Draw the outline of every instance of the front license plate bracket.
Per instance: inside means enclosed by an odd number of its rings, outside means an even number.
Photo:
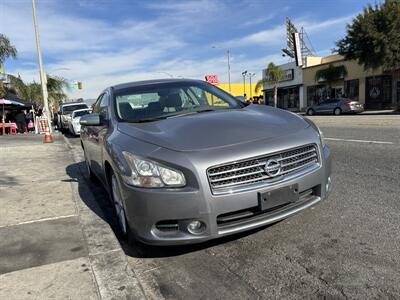
[[[288,186],[264,192],[259,192],[258,195],[259,209],[262,211],[286,204],[296,202],[299,198],[299,193],[298,184],[293,184]]]

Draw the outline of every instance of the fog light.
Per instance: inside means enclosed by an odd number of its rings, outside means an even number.
[[[192,234],[201,234],[205,229],[205,224],[198,220],[194,220],[189,223],[187,227],[188,231]]]
[[[332,190],[332,183],[330,175],[327,180],[326,189],[326,193],[330,193]]]

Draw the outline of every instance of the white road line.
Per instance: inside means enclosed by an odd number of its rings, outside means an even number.
[[[54,220],[68,218],[72,217],[76,217],[78,215],[74,214],[70,214],[72,215],[66,215],[62,216],[52,217],[40,219],[28,221],[12,224],[0,226],[0,228],[2,228],[14,226],[29,224],[34,223],[49,221]]]
[[[330,138],[326,137],[325,140],[338,141],[350,142],[363,143],[380,144],[388,144],[392,145],[396,143],[391,142],[381,141],[361,140],[351,139],[331,138]]]

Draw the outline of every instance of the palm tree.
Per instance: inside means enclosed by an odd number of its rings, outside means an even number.
[[[63,100],[67,98],[66,94],[65,94],[63,89],[67,87],[68,84],[66,79],[63,78],[58,76],[53,76],[47,75],[47,87],[49,99],[54,105],[58,106],[58,103]]]
[[[9,75],[10,85],[12,88],[12,92],[16,94],[20,98],[34,102],[38,104],[42,104],[43,102],[41,87],[40,83],[33,82],[26,84],[19,76],[17,77]],[[57,105],[59,101],[63,100],[67,97],[63,90],[63,88],[67,86],[67,81],[63,78],[57,76],[53,76],[47,75],[47,87],[49,100],[55,105]]]
[[[16,58],[17,54],[17,49],[13,46],[8,38],[4,35],[0,33],[0,64],[3,64],[6,59],[10,57],[15,58]]]
[[[334,66],[333,64],[329,64],[328,68],[318,70],[315,75],[315,81],[318,82],[325,82],[328,86],[328,95],[331,96],[332,83],[336,81],[344,79],[347,75],[347,70],[345,66],[344,65],[338,66]]]
[[[276,66],[273,62],[269,63],[267,68],[266,71],[265,77],[257,82],[255,89],[257,93],[264,85],[268,84],[273,86],[274,96],[274,107],[277,107],[277,98],[278,84],[284,77],[284,73],[282,69],[278,66]]]

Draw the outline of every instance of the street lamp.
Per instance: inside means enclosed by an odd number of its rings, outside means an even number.
[[[53,142],[52,136],[51,135],[52,131],[51,122],[51,116],[48,104],[48,100],[47,81],[43,65],[42,59],[42,55],[40,45],[40,40],[39,36],[38,23],[36,13],[36,9],[35,0],[32,0],[32,8],[34,23],[35,34],[37,51],[38,53],[38,58],[41,84],[43,100],[44,104],[44,108],[47,113],[47,118],[49,130],[50,131],[46,132],[46,133],[44,141],[47,142]]]
[[[231,57],[231,51],[228,47],[228,49],[226,49],[227,53],[227,59],[228,75],[228,79],[229,91],[231,94],[231,67],[230,63]],[[220,49],[223,47],[215,46],[215,45],[211,47],[215,49],[221,48]]]
[[[246,70],[242,72],[243,80],[243,94],[244,98],[246,96],[245,81],[246,76],[248,72],[247,70]]]
[[[254,73],[250,73],[252,72],[248,73],[247,74],[248,78],[249,76],[250,90],[250,99],[252,99],[252,83],[251,78],[257,75]]]

